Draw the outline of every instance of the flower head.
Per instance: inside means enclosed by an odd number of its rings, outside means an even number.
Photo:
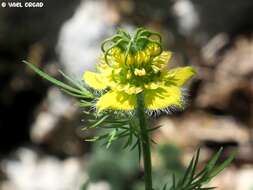
[[[161,43],[161,39],[159,34],[141,28],[136,31],[135,36],[131,36],[124,31],[120,30],[118,34],[107,40],[102,45],[102,49],[103,53],[101,57],[101,61],[97,66],[98,73],[88,71],[84,73],[83,78],[88,85],[96,90],[106,91],[98,100],[96,103],[96,107],[99,111],[108,109],[117,110],[133,110],[136,106],[137,94],[142,93],[144,94],[144,101],[146,109],[151,110],[164,109],[172,107],[183,108],[182,96],[182,86],[196,73],[192,67],[182,67],[170,70],[167,67],[171,57],[171,52],[162,50]],[[109,44],[113,44],[105,50],[105,46]],[[156,40],[152,39],[152,37],[159,38]]]

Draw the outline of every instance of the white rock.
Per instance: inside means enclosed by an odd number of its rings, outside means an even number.
[[[103,39],[107,35],[112,32],[113,23],[110,23],[108,17],[107,19],[108,9],[104,1],[92,0],[94,1],[83,1],[75,13],[73,17],[66,22],[61,29],[58,44],[57,50],[59,54],[60,59],[63,64],[65,68],[67,73],[73,75],[77,75],[79,78],[86,69],[94,69],[94,66],[97,61],[100,50],[100,44]]]
[[[110,190],[111,189],[110,185],[106,182],[102,181],[95,183],[90,183],[87,188],[87,190]]]
[[[245,168],[241,170],[237,173],[237,179],[236,188],[234,189],[239,190],[252,190],[253,186],[253,168],[251,167],[247,168]]]
[[[62,161],[50,156],[39,157],[41,156],[32,150],[26,148],[22,148],[17,151],[18,160],[7,160],[3,162],[2,167],[7,177],[9,179],[0,186],[2,190],[67,190],[71,189],[75,190],[79,190],[82,183],[86,182],[86,177],[80,159],[76,158],[69,158]]]
[[[175,15],[178,21],[179,26],[179,30],[182,34],[186,35],[190,35],[199,25],[199,17],[198,13],[195,8],[193,4],[190,0],[177,0],[174,5],[173,8],[173,12]]]
[[[48,92],[45,102],[47,109],[40,112],[37,116],[31,127],[30,134],[31,138],[33,142],[40,143],[44,142],[49,134],[56,128],[58,123],[62,117],[68,118],[72,116],[76,112],[77,108],[72,101],[62,93],[59,89],[55,87],[51,87]]]

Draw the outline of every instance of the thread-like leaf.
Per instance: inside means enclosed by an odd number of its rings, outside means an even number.
[[[93,94],[83,87],[84,86],[80,84],[79,81],[78,81],[67,75],[63,72],[64,71],[59,70],[59,73],[71,83],[82,91],[82,93],[86,95],[87,96],[93,96]]]
[[[237,152],[235,152],[231,154],[228,159],[224,161],[221,165],[214,169],[210,175],[210,178],[212,178],[216,176],[222,171],[230,164],[232,164],[230,163],[234,160],[236,153]]]
[[[83,100],[81,100],[79,104],[80,107],[90,107],[94,105],[94,103]]]
[[[218,152],[214,154],[214,155],[202,170],[202,171],[197,174],[196,175],[196,170],[199,158],[200,153],[200,149],[199,148],[197,152],[192,158],[190,163],[185,172],[183,179],[179,180],[176,184],[175,176],[173,174],[173,181],[170,190],[211,190],[215,188],[216,187],[201,187],[208,182],[216,176],[225,168],[231,163],[235,156],[235,152],[226,160],[220,165],[216,167],[216,164],[221,155],[222,149],[221,147]]]
[[[71,92],[74,93],[81,95],[84,95],[83,92],[75,88],[60,81],[52,77],[46,73],[39,69],[34,65],[26,61],[23,61],[25,64],[40,76],[45,79],[57,86],[63,88],[63,89]],[[90,95],[86,95],[86,98],[91,98],[92,96]]]
[[[214,167],[222,152],[223,148],[221,147],[219,150],[212,158],[207,164],[205,168],[207,169],[205,170],[211,171]]]
[[[117,131],[115,128],[109,135],[108,143],[107,144],[106,148],[108,149],[110,146],[113,140],[115,140],[115,138]]]
[[[162,190],[166,190],[167,188],[167,184],[165,184],[162,189]]]
[[[49,81],[58,86],[71,91],[78,93],[82,92],[78,90],[68,85],[67,85],[64,83],[50,76],[41,70],[39,69],[34,65],[26,61],[22,61],[27,65],[34,71],[39,75],[45,79]]]
[[[105,116],[98,120],[97,122],[90,126],[86,128],[81,129],[83,130],[87,130],[88,129],[95,128],[104,122],[109,116],[110,115],[105,115]]]

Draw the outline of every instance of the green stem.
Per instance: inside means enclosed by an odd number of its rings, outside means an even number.
[[[144,174],[145,186],[145,190],[152,190],[152,167],[151,160],[150,141],[149,134],[147,128],[147,124],[145,115],[144,104],[144,100],[143,93],[141,93],[137,95],[137,114],[139,121],[141,136],[142,153],[144,165]]]

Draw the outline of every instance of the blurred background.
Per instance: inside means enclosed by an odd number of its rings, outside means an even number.
[[[114,144],[109,150],[97,143],[88,143],[83,140],[93,134],[80,131],[85,124],[85,118],[78,108],[76,100],[70,98],[28,69],[21,61],[27,60],[38,66],[51,75],[60,79],[58,68],[71,76],[81,77],[84,70],[93,70],[100,53],[100,44],[103,39],[115,33],[116,29],[120,27],[133,31],[136,27],[143,26],[162,33],[164,46],[175,53],[170,67],[190,65],[197,69],[198,74],[188,86],[188,108],[183,112],[154,118],[154,125],[164,125],[152,135],[157,144],[153,145],[153,160],[155,188],[160,190],[163,183],[171,184],[171,174],[175,173],[181,175],[197,148],[201,147],[200,167],[221,145],[225,148],[223,160],[234,150],[238,151],[237,157],[231,166],[209,184],[218,187],[219,190],[253,190],[253,26],[253,0],[111,0],[69,0],[54,1],[44,1],[43,8],[18,8],[0,7],[0,190],[117,190],[138,190],[143,188],[142,177],[144,171],[140,168],[136,151],[122,150],[120,143]]]

